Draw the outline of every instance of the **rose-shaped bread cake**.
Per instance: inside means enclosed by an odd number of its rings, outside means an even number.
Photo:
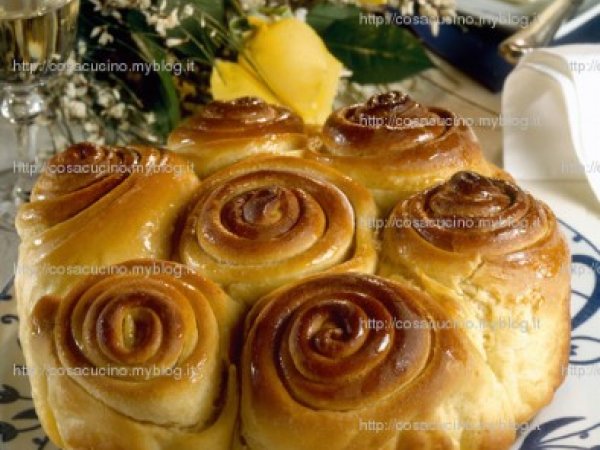
[[[448,110],[420,105],[406,95],[396,91],[374,95],[365,103],[341,108],[330,115],[320,133],[311,137],[307,155],[329,165],[350,176],[371,190],[382,212],[387,213],[398,201],[448,178],[458,170],[475,170],[482,174],[508,176],[485,160],[474,133],[464,121]]]
[[[299,154],[306,144],[303,121],[300,117],[287,108],[270,104],[256,97],[244,97],[228,101],[214,101],[203,107],[199,113],[187,120],[170,134],[167,146],[173,151],[184,155],[191,160],[198,175],[204,177],[226,166],[255,154]]]
[[[370,275],[349,273],[316,276],[277,290],[255,304],[248,317],[241,367],[242,393],[241,405],[242,441],[250,450],[342,450],[506,449],[514,438],[513,416],[505,391],[463,330],[431,326],[397,327],[395,323],[434,324],[452,319],[453,304],[443,305],[446,312],[427,294],[407,285]]]
[[[488,178],[472,172],[459,172],[448,181],[414,196],[396,206],[387,222],[383,235],[383,246],[378,273],[390,277],[397,276],[414,281],[438,298],[453,298],[460,308],[459,317],[499,379],[506,387],[518,421],[527,421],[544,405],[548,403],[563,380],[568,359],[570,328],[569,302],[570,296],[570,259],[568,247],[550,208],[510,182]]]
[[[375,268],[376,256],[373,231],[368,225],[374,221],[375,205],[369,192],[349,178],[326,166],[299,158],[262,156],[252,158],[224,169],[203,181],[193,200],[179,243],[179,260],[220,284],[232,297],[247,302],[252,302],[276,287],[304,276],[327,270],[372,272]]]
[[[64,298],[47,296],[38,301],[30,319],[33,332],[29,344],[33,349],[29,364],[36,410],[47,433],[57,446],[68,449],[146,450],[151,449],[195,450],[204,449],[226,450],[230,448],[238,410],[237,375],[230,358],[232,334],[240,317],[241,308],[214,283],[175,263],[152,260],[135,260],[107,268],[107,275],[92,276],[73,287]]]
[[[212,103],[173,133],[169,143],[177,153],[139,146],[115,147],[79,144],[54,157],[35,185],[31,202],[21,206],[16,223],[21,241],[15,284],[21,343],[32,382],[34,403],[43,428],[54,443],[66,450],[227,450],[417,450],[507,450],[515,440],[515,430],[547,404],[564,377],[569,341],[569,252],[550,209],[511,183],[509,176],[484,160],[471,130],[449,111],[419,105],[395,91],[333,113],[323,128],[307,127],[289,110],[251,98]]]

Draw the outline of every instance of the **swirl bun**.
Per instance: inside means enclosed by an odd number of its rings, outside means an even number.
[[[537,410],[550,401],[555,390],[564,378],[564,366],[567,362],[569,337],[570,259],[567,245],[558,228],[556,219],[548,207],[510,182],[488,178],[472,172],[459,172],[446,182],[414,196],[397,205],[387,222],[383,235],[383,248],[379,270],[380,275],[410,279],[439,296],[457,298],[462,318],[481,325],[471,330],[471,336],[508,390],[519,420],[528,420]],[[526,355],[518,349],[528,348]]]
[[[499,444],[508,445],[514,432],[485,430],[485,424],[498,420],[512,421],[508,402],[502,389],[461,330],[430,326],[401,327],[395,324],[441,323],[448,318],[427,295],[405,285],[363,274],[333,274],[314,277],[276,291],[258,302],[249,314],[242,360],[242,434],[250,449],[342,449],[375,448],[381,449],[438,448],[502,448]],[[448,421],[459,420],[482,425],[478,431],[421,432],[398,426],[386,426],[376,432],[364,427],[371,422],[387,424],[426,421],[434,423],[441,417]],[[486,408],[474,407],[480,394],[490,401]],[[476,372],[479,380],[473,386],[472,379]]]
[[[196,115],[185,122],[171,133],[168,140],[168,147],[175,152],[184,154],[192,161],[199,176],[204,177],[226,166],[252,155],[265,153],[270,154],[296,154],[305,146],[304,125],[300,117],[285,107],[269,104],[258,98],[252,97],[242,97],[228,101],[213,101],[206,106]]]
[[[242,310],[213,283],[174,263],[148,260],[137,260],[107,268],[107,274],[92,276],[72,289],[65,298],[43,297],[35,308],[32,318],[31,344],[48,351],[33,354],[36,375],[33,379],[36,407],[46,413],[42,418],[47,429],[56,431],[52,437],[59,446],[69,448],[97,448],[100,441],[104,447],[141,449],[156,448],[196,449],[211,434],[214,441],[210,448],[229,449],[237,407],[237,394],[235,370],[229,358],[232,333]],[[81,422],[73,423],[72,417],[79,417]],[[88,416],[95,416],[95,420],[84,420]]]
[[[36,184],[32,194],[32,200],[43,200],[69,194],[93,186],[97,183],[115,179],[114,184],[118,181],[122,181],[133,166],[138,164],[157,163],[162,155],[158,149],[149,148],[145,151],[140,151],[134,147],[113,147],[97,145],[84,142],[70,147],[58,154],[51,160],[46,169],[41,175]],[[125,170],[110,170],[116,167],[123,168]],[[73,170],[78,166],[82,170]],[[89,171],[82,169],[89,167]],[[91,170],[93,166],[97,170]]]
[[[375,262],[374,236],[367,223],[374,218],[375,208],[372,198],[364,188],[326,166],[292,157],[258,157],[237,164],[215,174],[204,181],[191,205],[179,245],[179,258],[185,263],[224,286],[233,297],[250,302],[278,286],[306,275],[325,270],[345,271],[352,270],[373,271]]]
[[[462,252],[483,251],[489,254],[510,252],[524,247],[532,240],[537,240],[543,236],[550,220],[547,208],[513,184],[502,180],[491,179],[472,172],[458,172],[447,182],[429,190],[421,197],[417,196],[407,201],[403,218],[431,225],[416,228],[417,232],[426,240],[435,246],[444,250]]]
[[[172,251],[171,239],[178,216],[198,185],[198,180],[187,162],[172,154],[148,147],[111,147],[82,143],[70,147],[50,160],[34,186],[31,202],[20,206],[16,224],[21,240],[19,255],[19,272],[16,282],[22,304],[27,303],[28,312],[36,300],[47,294],[64,295],[79,274],[88,272],[91,267],[110,265],[135,257],[168,258]]]
[[[138,168],[159,165],[164,156],[159,150],[147,147],[113,147],[96,145],[89,143],[80,143],[69,147],[51,159],[36,182],[31,195],[32,206],[24,209],[19,216],[17,224],[20,230],[34,231],[54,226],[71,218],[97,201],[121,184]]]
[[[467,169],[474,170],[484,174],[508,176],[485,160],[475,136],[469,127],[452,112],[440,108],[426,107],[412,100],[409,96],[396,91],[374,95],[365,103],[341,108],[330,115],[319,136],[310,138],[308,156],[331,165],[355,179],[370,189],[383,212],[389,211],[398,201],[448,178],[456,171]]]

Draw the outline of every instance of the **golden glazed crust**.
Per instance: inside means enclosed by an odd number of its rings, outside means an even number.
[[[570,259],[568,247],[558,228],[556,219],[548,207],[510,182],[490,179],[471,172],[459,172],[447,182],[412,197],[396,206],[386,224],[383,234],[383,247],[378,273],[384,276],[409,279],[440,298],[454,298],[461,308],[458,318],[464,322],[469,320],[478,325],[467,330],[509,393],[518,422],[529,420],[539,409],[550,401],[554,392],[563,380],[568,357],[569,335]]]
[[[303,120],[290,110],[280,106],[269,104],[260,99],[252,97],[244,97],[227,101],[212,101],[194,116],[187,120],[170,134],[167,146],[173,151],[183,154],[193,162],[196,171],[200,177],[205,177],[226,166],[256,154],[279,154],[298,155],[306,143]]]
[[[440,108],[426,107],[415,102],[408,95],[393,91],[372,96],[367,102],[342,108],[331,114],[319,134],[314,134],[310,139],[306,156],[330,165],[355,179],[370,189],[383,213],[387,213],[398,201],[448,178],[455,172],[468,169],[477,171],[483,174],[505,177],[510,177],[485,160],[474,133],[461,119],[451,112]]]
[[[81,277],[95,268],[117,263],[137,257],[168,258],[172,251],[172,236],[179,216],[199,183],[188,162],[175,155],[146,147],[109,147],[84,143],[72,146],[49,161],[46,170],[38,179],[33,189],[31,202],[21,206],[16,221],[17,230],[21,239],[16,284],[18,304],[28,316],[37,299],[44,295],[64,295]]]
[[[179,244],[179,257],[181,261],[221,284],[233,298],[251,302],[284,283],[325,270],[370,272],[374,270],[376,257],[373,232],[369,225],[375,216],[375,206],[369,192],[356,183],[327,166],[293,157],[277,157],[264,156],[252,158],[222,170],[204,181],[192,202]]]
[[[404,284],[369,275],[348,273],[316,276],[277,290],[257,303],[247,317],[241,370],[242,386],[242,438],[251,450],[352,449],[503,449],[508,447],[514,437],[514,429],[493,429],[493,421],[512,422],[512,412],[504,391],[489,368],[461,330],[430,327],[396,327],[396,321],[441,323],[450,316],[442,311],[428,295]],[[475,429],[445,430],[443,424],[453,422],[471,423]],[[438,424],[432,431],[417,430],[417,423]],[[406,424],[416,427],[409,431]]]
[[[241,307],[226,296],[217,285],[174,263],[151,260],[135,260],[110,268],[110,274],[90,277],[72,289],[65,298],[45,297],[38,302],[30,320],[33,332],[28,342],[35,352],[31,352],[32,381],[36,408],[45,427],[56,446],[71,449],[88,449],[93,448],[146,450],[150,448],[194,450],[199,448],[230,449],[237,410],[237,390],[236,371],[229,357],[233,331],[241,316]]]

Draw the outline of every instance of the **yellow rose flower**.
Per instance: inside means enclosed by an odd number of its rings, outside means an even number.
[[[250,22],[257,28],[246,42],[237,63],[217,60],[211,75],[211,89],[214,98],[218,100],[228,100],[242,96],[258,96],[271,103],[287,106],[295,111],[308,123],[323,123],[330,113],[343,67],[337,59],[331,55],[320,38],[310,26],[294,18],[286,18],[272,23],[251,16]]]

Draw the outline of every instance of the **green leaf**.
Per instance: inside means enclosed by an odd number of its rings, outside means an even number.
[[[327,2],[321,2],[311,8],[306,17],[306,22],[319,34],[323,34],[328,27],[335,21],[350,18],[356,18],[357,22],[360,15],[360,10],[357,6],[351,5],[346,5]]]
[[[335,21],[325,30],[323,37],[328,49],[353,72],[352,81],[360,83],[387,83],[401,80],[433,66],[418,39],[413,36],[408,30],[392,25],[377,26],[361,24],[356,18],[348,18]]]
[[[223,44],[223,39],[221,35],[218,42],[210,35],[218,31],[227,31],[228,24],[225,19],[225,6],[223,0],[175,0],[174,6],[178,6],[180,10],[186,5],[191,5],[195,8],[193,15],[182,20],[178,27],[167,30],[167,38],[181,38],[184,42],[173,49],[177,54],[185,58],[194,58],[196,62],[201,62],[205,65],[211,67],[214,63],[215,55]],[[228,46],[229,42],[225,42],[225,46]],[[204,22],[204,26],[200,25]]]
[[[199,22],[195,19],[191,18],[187,18],[180,23],[179,27],[168,30],[167,34],[168,38],[179,38],[184,40],[183,44],[179,45],[174,49],[185,58],[197,58],[203,60],[206,65],[212,65],[214,58],[214,54],[218,48],[211,39],[209,35],[209,28],[202,29]]]
[[[201,11],[209,15],[218,21],[225,27],[225,8],[223,0],[182,0],[178,3],[182,6],[186,4],[190,4],[195,7],[196,14]]]
[[[133,32],[139,31],[140,32],[149,32],[154,31],[148,24],[146,18],[142,13],[142,12],[136,9],[132,9],[125,12],[125,21],[127,25],[131,30]]]
[[[152,108],[156,113],[159,126],[159,133],[165,134],[176,126],[180,119],[180,107],[178,93],[171,73],[165,70],[159,70],[155,72],[160,82],[159,89],[159,104]],[[132,38],[136,43],[144,59],[148,63],[156,63],[160,65],[166,61],[167,57],[166,51],[157,43],[151,38],[146,35],[139,33],[133,33]]]

